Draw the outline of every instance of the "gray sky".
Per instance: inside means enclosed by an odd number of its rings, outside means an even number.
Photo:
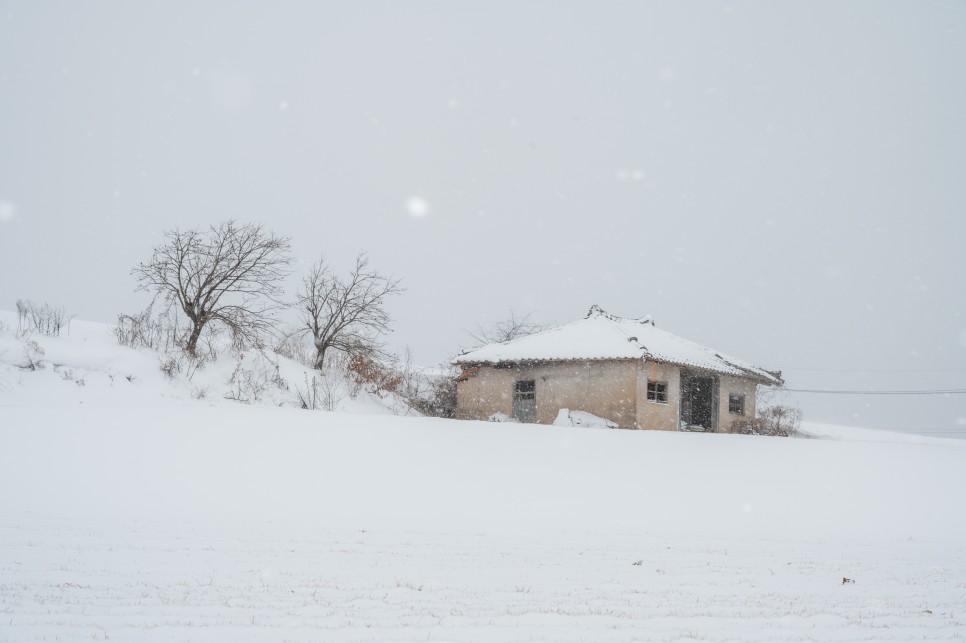
[[[302,270],[324,251],[335,268],[345,269],[363,247],[376,267],[403,278],[409,292],[393,302],[395,348],[410,345],[422,363],[436,363],[469,343],[464,329],[498,320],[512,309],[548,323],[573,321],[594,304],[626,317],[653,314],[659,327],[784,373],[790,386],[806,388],[917,389],[966,387],[965,245],[966,232],[966,2],[734,2],[726,3],[538,2],[29,2],[0,1],[0,307],[10,309],[18,297],[57,303],[85,319],[107,321],[145,305],[128,273],[171,227],[205,226],[227,218],[263,222],[291,238]],[[966,428],[966,397],[840,397],[798,396],[807,418],[870,426]]]

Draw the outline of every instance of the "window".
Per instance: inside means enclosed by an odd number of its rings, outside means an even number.
[[[744,415],[744,403],[745,399],[744,395],[729,394],[729,413],[735,415]]]
[[[648,381],[647,388],[647,400],[652,402],[661,403],[667,403],[667,382]]]
[[[515,393],[514,397],[518,399],[534,399],[535,387],[535,380],[526,380],[524,381],[517,381],[515,384]]]

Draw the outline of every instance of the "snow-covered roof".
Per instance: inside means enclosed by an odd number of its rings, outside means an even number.
[[[494,364],[504,362],[627,359],[641,359],[682,365],[724,374],[752,378],[771,384],[781,384],[781,378],[761,368],[657,328],[650,316],[636,319],[619,317],[606,312],[594,305],[584,319],[507,342],[490,344],[464,353],[454,359],[455,364]]]

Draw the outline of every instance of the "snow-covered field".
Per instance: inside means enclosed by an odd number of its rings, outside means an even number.
[[[213,394],[200,400],[156,375],[157,361],[76,329],[70,339],[42,339],[48,364],[36,372],[17,368],[20,348],[11,340],[0,346],[0,641],[67,640],[161,641],[878,641],[966,639],[966,442],[811,425],[814,440],[460,422],[380,414],[376,401],[349,414],[242,405]]]

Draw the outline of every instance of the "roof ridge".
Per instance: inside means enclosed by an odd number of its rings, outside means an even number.
[[[602,317],[608,319],[614,322],[632,322],[634,323],[655,325],[653,315],[647,314],[639,318],[624,317],[610,313],[604,310],[599,305],[593,304],[584,319]]]
[[[594,305],[588,315],[589,320],[591,313],[597,313],[593,318],[600,318],[606,320],[618,335],[627,341],[635,344],[642,353],[641,357],[650,355],[649,350],[642,343],[638,336],[627,333],[628,329],[620,325],[627,322],[647,324],[640,320],[624,318],[607,313],[598,306]]]

